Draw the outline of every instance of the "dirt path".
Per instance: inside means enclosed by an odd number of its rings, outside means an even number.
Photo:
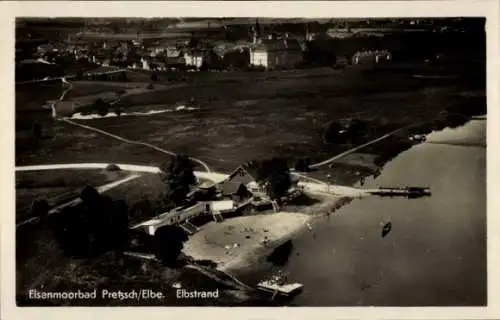
[[[59,120],[70,124],[76,126],[102,134],[129,144],[140,145],[148,147],[160,152],[167,154],[171,156],[176,156],[177,154],[173,152],[156,146],[145,142],[132,140],[127,139],[122,137],[94,127],[86,125],[80,124],[71,120],[67,119],[61,119]],[[210,167],[206,163],[199,159],[190,157],[189,159],[197,163],[203,167],[207,172],[211,172]]]
[[[326,165],[332,162],[357,151],[370,145],[374,144],[383,140],[413,125],[414,124],[407,126],[406,126],[393,131],[386,134],[380,137],[358,146],[348,150],[337,155],[324,161],[314,164],[311,165],[310,168],[317,168],[321,166]]]
[[[65,164],[51,164],[39,165],[21,166],[15,167],[15,171],[31,171],[54,170],[79,169],[105,169],[111,163],[67,163]],[[113,163],[117,166],[122,170],[126,171],[148,173],[160,173],[161,169],[155,166],[135,165],[129,164]],[[225,180],[228,176],[227,174],[212,172],[198,171],[194,171],[195,176],[199,178],[209,180],[215,182],[219,182]]]
[[[49,77],[41,79],[33,80],[26,81],[16,82],[16,86],[18,84],[23,84],[38,83],[43,82],[56,80],[60,80],[64,79],[68,77],[74,77],[77,75],[75,74],[70,74],[60,77],[53,77],[51,78]],[[96,75],[109,74],[118,73],[123,71],[127,71],[127,69],[118,69],[118,68],[115,70],[111,70],[103,72],[87,72],[87,74],[92,74]]]

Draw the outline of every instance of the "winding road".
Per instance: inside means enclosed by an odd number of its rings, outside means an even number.
[[[53,112],[53,117],[58,120],[63,121],[69,124],[102,134],[129,144],[140,145],[148,147],[165,154],[172,156],[176,156],[177,154],[173,152],[156,146],[142,141],[137,141],[128,139],[94,127],[78,123],[74,121],[70,120],[66,118],[58,118],[56,113],[54,104],[51,105]],[[58,101],[62,101],[66,95],[74,86],[68,81],[66,76],[58,78],[53,79],[60,79],[64,85],[65,84],[69,86],[62,94]],[[189,157],[189,159],[198,164],[202,166],[207,172],[211,172],[208,164],[197,158]],[[120,69],[111,72],[120,72],[126,69]],[[46,78],[40,81],[48,81]]]
[[[406,129],[411,126],[415,126],[413,124],[398,129],[388,133],[380,137],[363,144],[348,150],[328,159],[318,163],[314,164],[311,165],[310,168],[314,169],[328,164],[333,162],[339,159],[357,151],[370,145],[374,144],[383,140],[405,129]]]
[[[44,82],[67,79],[76,77],[76,74],[69,74],[64,76],[58,77],[48,77],[41,79],[32,80],[16,82],[15,84],[17,85],[24,84],[28,84]],[[127,69],[120,69],[116,69],[102,72],[88,72],[84,74],[87,75],[97,75],[110,74],[117,73],[125,71],[127,71]]]

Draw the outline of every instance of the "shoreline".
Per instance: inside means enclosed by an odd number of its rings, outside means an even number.
[[[363,197],[361,193],[358,195],[334,195],[319,191],[313,192],[310,191],[305,193],[310,197],[321,202],[310,206],[295,206],[296,210],[291,212],[286,212],[285,218],[291,218],[295,215],[305,216],[304,222],[294,221],[294,230],[275,238],[264,246],[256,243],[246,248],[238,255],[227,261],[219,263],[227,259],[218,253],[211,257],[202,247],[195,248],[191,247],[198,244],[190,244],[189,248],[183,250],[187,255],[196,259],[207,260],[217,263],[215,269],[235,276],[247,275],[258,270],[264,259],[268,257],[272,252],[286,242],[295,239],[304,233],[308,229],[313,233],[314,224],[320,219],[334,213],[342,207],[350,203],[354,200]],[[354,186],[367,177],[372,175],[365,172],[360,175],[346,187],[356,188]],[[418,142],[410,148],[403,150],[383,164],[384,169],[390,161],[414,147],[423,144]],[[253,216],[258,220],[266,216],[266,213]],[[313,181],[316,179],[306,176],[301,177],[307,180]],[[465,122],[467,123],[475,119],[471,117]],[[204,233],[202,228],[198,233]],[[314,183],[319,185],[319,181]],[[244,269],[250,266],[250,269]]]
[[[328,195],[320,193],[307,193],[310,197],[321,202],[308,206],[295,206],[296,211],[287,210],[275,213],[265,213],[254,215],[231,218],[218,223],[212,222],[204,226],[185,243],[183,253],[196,261],[208,261],[217,264],[213,269],[234,276],[246,276],[272,266],[272,262],[265,261],[274,251],[288,241],[292,241],[307,232],[313,232],[313,225],[320,219],[333,213],[357,197]]]

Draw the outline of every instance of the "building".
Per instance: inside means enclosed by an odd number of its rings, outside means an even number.
[[[149,59],[141,58],[141,68],[144,70],[150,70],[150,64]]]
[[[177,57],[167,57],[165,60],[167,69],[171,69],[178,70],[183,69],[186,67],[186,63],[184,58],[183,56],[179,56]]]
[[[352,64],[374,63],[380,63],[384,61],[388,61],[392,60],[392,54],[387,50],[369,50],[365,51],[359,51],[354,54],[352,58]]]
[[[194,49],[190,50],[187,50],[184,54],[185,65],[189,68],[189,67],[197,69],[201,68],[205,60],[206,55],[204,51],[200,49]]]
[[[56,47],[55,49],[55,46],[49,43],[47,43],[45,44],[39,45],[37,48],[37,52],[41,55],[50,54],[58,51]]]
[[[166,57],[169,58],[179,57],[181,54],[180,50],[176,47],[169,46],[171,47],[167,47],[164,52],[165,52]]]
[[[244,68],[248,67],[250,58],[249,51],[249,42],[240,43],[236,43],[224,42],[220,43],[213,48],[213,51],[216,57],[220,62],[220,66],[225,69],[228,68]]]
[[[263,67],[267,70],[282,69],[293,68],[303,61],[303,52],[300,43],[295,39],[290,39],[286,36],[282,39],[268,39],[259,41],[253,45],[250,51],[250,65]]]

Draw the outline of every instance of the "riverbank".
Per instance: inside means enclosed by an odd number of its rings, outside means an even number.
[[[320,307],[330,306],[484,306],[487,300],[486,199],[486,151],[485,146],[486,122],[473,120],[462,127],[435,132],[428,136],[428,142],[417,145],[399,155],[385,165],[380,175],[373,179],[367,179],[363,188],[375,188],[379,186],[429,186],[432,192],[432,196],[415,199],[371,197],[365,197],[342,207],[328,218],[313,224],[314,236],[306,234],[294,240],[294,247],[287,264],[282,270],[293,280],[304,284],[304,292],[293,301],[295,305]],[[392,229],[386,237],[381,236],[382,226],[388,222],[392,222]]]
[[[275,250],[288,241],[295,239],[305,232],[312,232],[311,224],[317,219],[331,214],[355,197],[363,196],[362,192],[353,193],[354,188],[335,186],[328,186],[306,181],[306,203],[292,203],[285,205],[282,209],[287,211],[279,212],[266,212],[248,216],[244,216],[227,219],[221,222],[211,222],[205,225],[184,244],[184,253],[195,260],[211,261],[217,265],[215,269],[239,276],[246,276],[267,268],[271,265],[266,259]]]

